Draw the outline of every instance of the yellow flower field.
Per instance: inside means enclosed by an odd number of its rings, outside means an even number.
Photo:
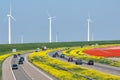
[[[9,53],[1,55],[0,56],[0,61],[4,60],[5,59],[9,56],[13,55],[14,54],[18,54],[18,53],[22,54],[27,51],[21,51],[19,52]]]
[[[0,56],[0,61],[4,60],[5,58],[11,55],[12,54],[5,54]]]

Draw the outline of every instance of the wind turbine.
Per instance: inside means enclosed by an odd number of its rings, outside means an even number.
[[[48,20],[49,18],[49,41],[51,44],[52,40],[52,19],[55,17],[49,16]]]
[[[58,31],[56,34],[56,42],[58,42]]]
[[[21,44],[23,44],[23,35],[21,35]]]
[[[94,41],[94,35],[92,31],[92,41]]]
[[[87,20],[88,22],[88,41],[90,41],[90,24],[91,20],[89,15]]]
[[[8,16],[8,43],[11,44],[11,17],[14,21],[15,20],[13,16],[11,14],[11,5],[10,7],[10,13],[6,16]]]

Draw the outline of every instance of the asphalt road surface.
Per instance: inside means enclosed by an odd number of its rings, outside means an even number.
[[[27,58],[28,54],[24,54],[26,55],[23,55],[25,59],[24,63],[23,64],[19,64],[18,67],[18,69],[14,70],[13,71],[11,65],[15,63],[18,64],[18,58],[13,58],[13,56],[9,57],[3,62],[2,71],[2,80],[55,80],[57,79],[51,76],[39,69],[34,66],[30,63],[28,62]]]
[[[120,76],[120,68],[111,66],[98,63],[94,63],[94,65],[88,65],[86,61],[85,62],[84,60],[82,65],[79,65],[85,67],[89,69],[90,67],[90,69],[94,69],[105,73],[114,75],[119,76]],[[68,62],[68,57],[66,55],[65,58],[55,57],[57,59]],[[54,53],[55,55],[55,52],[54,52],[52,52],[47,55],[52,57]],[[75,64],[75,60],[77,59],[73,59],[73,60],[74,61],[69,63]],[[62,52],[58,52],[59,54],[60,56]]]
[[[16,79],[14,80],[32,80],[25,72],[22,66],[23,65],[25,64],[19,64],[18,67],[18,69],[13,70],[13,74],[14,74]],[[12,58],[11,62],[11,66],[13,64],[18,64],[18,58]]]

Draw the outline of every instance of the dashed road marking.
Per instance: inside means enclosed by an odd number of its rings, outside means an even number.
[[[9,64],[11,72],[12,72],[12,77],[13,75],[14,80],[16,80],[16,78],[11,67],[11,60],[9,60]]]

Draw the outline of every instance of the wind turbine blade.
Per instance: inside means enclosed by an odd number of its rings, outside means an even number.
[[[16,21],[14,17],[10,15],[11,18],[15,21]]]
[[[9,13],[11,16],[11,1],[10,4],[10,13]]]
[[[49,18],[50,16],[50,15],[48,11],[46,11],[46,12],[48,16]]]
[[[10,16],[11,14],[11,5],[10,7]]]
[[[55,16],[51,17],[54,18],[55,18]]]

